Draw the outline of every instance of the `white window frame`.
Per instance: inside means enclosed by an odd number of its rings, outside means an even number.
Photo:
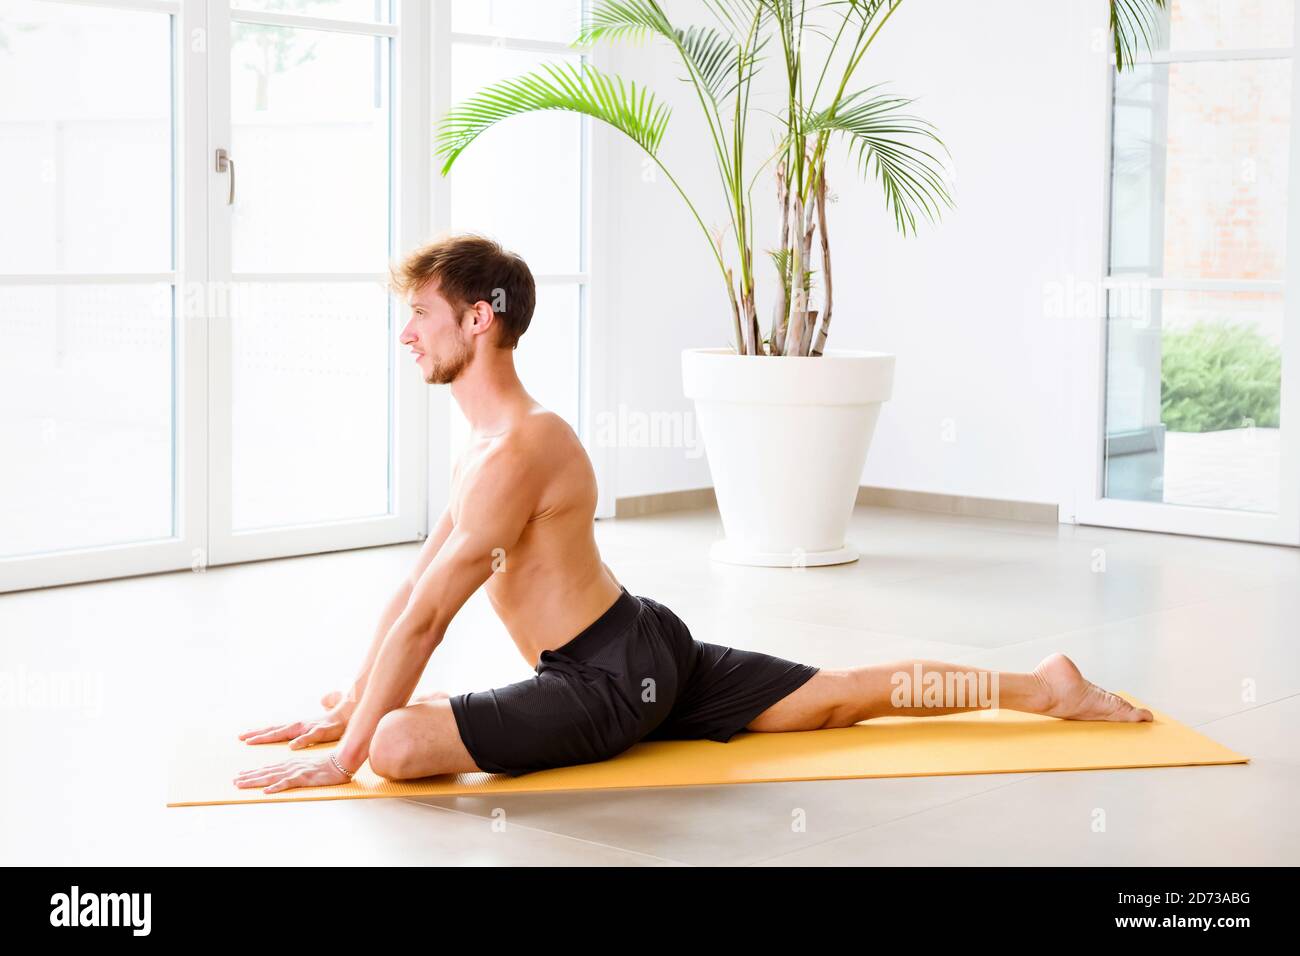
[[[1300,56],[1300,16],[1296,17],[1292,46],[1283,48],[1159,51],[1136,57],[1137,64],[1200,61],[1231,61],[1286,58],[1291,59],[1291,117],[1287,212],[1287,248],[1283,279],[1277,281],[1148,279],[1109,275],[1113,96],[1114,92],[1113,56],[1107,58],[1098,85],[1104,107],[1104,179],[1100,191],[1088,193],[1085,201],[1096,198],[1098,213],[1091,221],[1079,219],[1082,228],[1099,238],[1088,257],[1096,295],[1096,311],[1080,316],[1066,336],[1073,360],[1070,413],[1075,416],[1068,430],[1074,436],[1068,457],[1070,478],[1063,502],[1062,521],[1093,525],[1300,546]],[[1104,497],[1107,301],[1110,290],[1135,286],[1155,290],[1232,292],[1263,291],[1284,293],[1282,346],[1280,500],[1277,515],[1155,502],[1131,501]]]

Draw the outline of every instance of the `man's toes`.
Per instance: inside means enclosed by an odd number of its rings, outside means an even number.
[[[1130,722],[1141,722],[1153,720],[1151,712],[1143,708],[1139,708],[1117,695],[1111,694],[1112,698],[1118,702],[1118,706],[1113,713],[1114,719]]]
[[[1135,709],[1124,698],[1094,684],[1092,688],[1093,705],[1090,718],[1085,715],[1085,719],[1090,719],[1117,722],[1132,720],[1131,712]]]

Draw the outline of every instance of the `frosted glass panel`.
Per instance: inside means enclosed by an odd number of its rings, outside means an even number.
[[[173,348],[172,290],[169,285],[78,285],[74,286],[0,286],[0,520],[0,555],[28,554],[165,538],[173,535]]]
[[[390,400],[389,299],[379,284],[323,283],[241,284],[232,302],[233,480],[233,526],[235,530],[310,523],[384,514],[389,512]]]
[[[1292,43],[1296,0],[1170,0],[1167,11],[1160,16],[1153,48],[1174,51],[1208,49],[1244,49],[1268,47],[1289,47]]]
[[[166,272],[172,268],[171,83],[171,18],[166,14],[22,0],[5,0],[0,6],[0,273],[85,272]]]
[[[389,40],[332,32],[236,23],[232,27],[232,155],[236,164],[236,200],[232,212],[232,260],[234,272],[378,272],[387,268],[389,225]]]
[[[1116,76],[1111,271],[1177,278],[1281,279],[1285,256],[1290,120],[1290,59],[1222,62],[1196,62],[1139,66]]]
[[[451,176],[451,216],[453,229],[488,234],[524,257],[535,274],[581,272],[582,170],[581,117],[556,111],[545,112],[508,119],[479,137],[457,161]],[[453,103],[459,103],[491,83],[532,71],[539,63],[561,59],[524,52],[459,44],[453,49],[452,80]]]

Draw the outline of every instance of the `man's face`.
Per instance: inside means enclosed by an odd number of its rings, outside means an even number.
[[[427,384],[448,384],[458,377],[470,360],[472,353],[468,335],[462,330],[460,321],[463,313],[458,311],[439,293],[437,281],[429,281],[414,291],[409,298],[411,316],[401,335],[401,344],[410,346]]]

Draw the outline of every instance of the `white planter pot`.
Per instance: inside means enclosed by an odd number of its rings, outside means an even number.
[[[818,357],[743,356],[726,349],[688,349],[683,352],[684,393],[695,402],[697,424],[705,446],[725,534],[712,548],[712,558],[730,563],[763,566],[812,566],[845,563],[858,559],[845,540],[871,438],[882,405],[891,395],[895,356],[878,352],[831,350]]]

